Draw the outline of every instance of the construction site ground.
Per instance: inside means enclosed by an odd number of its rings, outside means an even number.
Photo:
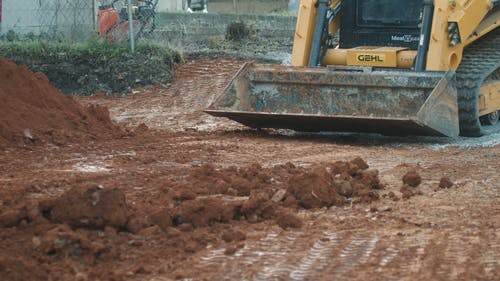
[[[199,59],[177,66],[173,83],[137,89],[126,97],[111,97],[103,94],[74,98],[82,105],[99,105],[108,107],[111,117],[126,132],[118,137],[102,139],[72,139],[61,144],[7,146],[0,155],[0,273],[8,280],[411,280],[498,280],[500,273],[500,126],[490,128],[490,134],[481,138],[390,137],[367,134],[307,134],[281,130],[253,130],[228,120],[215,118],[202,112],[224,88],[243,62],[235,60]],[[280,211],[273,211],[268,217],[264,208],[248,206],[264,185],[274,202],[280,202],[279,191],[300,181],[304,189],[311,188],[310,199],[323,199],[313,191],[322,181],[316,170],[322,167],[336,167],[334,162],[352,163],[360,158],[378,172],[380,183],[361,200],[355,197],[321,207],[290,203],[280,203]],[[107,202],[93,217],[75,221],[71,216],[90,206],[100,206],[100,201]],[[409,171],[420,175],[421,183],[416,187],[404,186],[403,178]],[[172,205],[190,210],[184,216],[168,214]],[[237,206],[244,216],[226,215],[225,206]],[[93,198],[90,205],[81,202],[78,189]],[[310,172],[310,177],[296,178],[297,170]]]

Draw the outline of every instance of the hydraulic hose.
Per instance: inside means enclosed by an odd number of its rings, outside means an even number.
[[[427,55],[428,50],[429,46],[432,23],[433,18],[434,4],[433,0],[423,0],[423,12],[422,25],[419,44],[415,65],[415,71],[420,72],[425,71]]]
[[[330,4],[330,0],[318,0],[317,6],[318,12],[316,18],[316,22],[311,49],[308,66],[311,67],[317,67],[320,63],[320,57],[321,47],[324,42],[322,42],[324,27],[326,23],[327,17],[328,8]]]

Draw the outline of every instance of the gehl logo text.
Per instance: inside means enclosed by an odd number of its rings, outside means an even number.
[[[357,57],[358,61],[363,62],[384,62],[384,58],[383,57],[379,55],[367,54],[359,54]]]

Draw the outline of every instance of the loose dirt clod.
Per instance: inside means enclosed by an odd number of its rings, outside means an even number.
[[[454,185],[452,181],[448,178],[450,177],[443,177],[440,179],[439,186],[439,187],[445,189],[450,188]]]
[[[243,231],[239,229],[235,229],[231,228],[231,229],[223,233],[222,238],[225,242],[242,241],[243,241],[246,239],[246,235]]]
[[[292,177],[289,181],[289,192],[297,199],[300,206],[307,209],[314,208],[329,207],[334,205],[339,206],[344,205],[344,199],[335,189],[332,185],[332,177],[324,167],[319,167],[309,171],[307,171]]]
[[[358,157],[357,157],[351,161],[351,163],[357,165],[359,169],[364,170],[368,169],[369,167],[369,166],[362,158]]]
[[[234,205],[225,203],[219,199],[213,198],[205,198],[186,201],[181,204],[173,215],[173,225],[190,224],[194,227],[203,227],[212,225],[218,222],[227,222],[234,218],[235,209]]]
[[[403,185],[399,191],[402,193],[401,198],[406,199],[408,199],[414,196],[415,196],[415,192],[413,190],[412,186],[411,186],[407,184]]]
[[[286,210],[280,210],[277,215],[276,218],[277,222],[280,227],[284,229],[293,228],[301,228],[303,224],[301,220],[298,216],[291,212]]]
[[[420,185],[422,180],[421,176],[414,170],[412,170],[408,172],[403,176],[403,184],[408,185],[412,187],[416,187]]]

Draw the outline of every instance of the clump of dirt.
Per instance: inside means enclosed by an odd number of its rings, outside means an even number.
[[[400,199],[395,193],[391,191],[392,192],[390,192],[386,194],[384,194],[384,198],[385,198],[395,201],[399,201]]]
[[[369,167],[369,166],[362,158],[358,157],[357,157],[351,161],[352,164],[357,165],[359,169],[364,170],[368,169]]]
[[[402,194],[402,198],[404,199],[408,199],[416,195],[416,193],[413,187],[407,184],[405,184],[401,187],[400,191]]]
[[[105,189],[97,186],[83,188],[75,187],[68,191],[56,199],[45,201],[40,203],[40,208],[44,217],[53,222],[64,223],[76,228],[103,229],[107,226],[119,229],[125,229],[129,218],[129,212],[124,194],[119,188]]]
[[[295,214],[284,209],[282,209],[277,213],[276,218],[277,222],[280,227],[284,229],[291,228],[301,228],[303,224],[301,219]]]
[[[402,181],[403,179],[403,184],[408,185],[412,187],[416,187],[420,185],[422,181],[422,179],[420,175],[414,170],[411,170],[404,175]]]
[[[33,243],[36,248],[46,255],[59,255],[63,257],[72,256],[84,256],[88,259],[94,259],[105,250],[105,246],[101,243],[93,242],[86,236],[71,230],[69,226],[64,224],[61,224],[48,231],[40,238],[35,238]],[[91,264],[93,261],[88,260]]]
[[[0,57],[0,112],[0,146],[11,146],[17,144],[34,144],[48,142],[58,145],[62,145],[77,139],[86,139],[91,140],[107,138],[120,135],[122,131],[110,120],[108,109],[95,104],[85,109],[70,96],[66,96],[49,84],[47,77],[42,73],[33,73],[25,66],[19,66],[8,60]]]
[[[243,231],[239,229],[232,228],[222,234],[222,238],[225,242],[242,241],[246,240],[246,235]]]
[[[4,256],[0,256],[0,275],[2,276],[2,280],[28,280],[39,281],[49,280],[47,272],[45,268],[35,261],[31,261],[24,258]]]
[[[166,232],[169,228],[173,226],[173,210],[170,210],[170,208],[166,208],[150,215],[150,221],[156,225],[161,229]]]
[[[236,196],[250,196],[250,191],[269,184],[270,177],[269,172],[258,164],[253,164],[246,167],[236,168],[238,167],[231,167],[223,169],[217,169],[213,164],[205,164],[200,166],[196,166],[191,170],[188,178],[176,184],[175,189],[182,191],[177,195],[178,199],[192,199],[193,194],[189,194],[184,190],[189,190],[196,193],[205,195],[220,194],[224,194]]]
[[[447,189],[453,187],[454,183],[451,181],[449,177],[443,177],[440,179],[439,186],[439,187],[443,189]]]
[[[301,227],[301,220],[294,214],[294,210],[302,208],[309,209],[336,206],[341,206],[347,202],[360,203],[369,203],[379,199],[378,188],[382,190],[383,186],[378,177],[378,170],[370,169],[364,160],[359,157],[350,162],[340,161],[333,163],[316,164],[310,167],[297,167],[290,163],[268,168],[264,168],[257,164],[241,167],[218,168],[211,164],[194,167],[182,181],[171,183],[171,187],[167,188],[171,206],[149,216],[151,221],[165,231],[172,227],[187,229],[210,226],[216,223],[226,223],[232,220],[246,220],[253,223],[268,220],[273,220],[284,229]]]
[[[211,225],[218,222],[228,222],[233,219],[235,211],[234,212],[235,207],[234,204],[228,204],[217,198],[201,198],[203,199],[198,199],[186,201],[181,204],[174,213],[172,217],[174,225],[190,224],[194,227],[203,227]]]
[[[328,173],[325,167],[318,167],[314,169],[295,176],[290,179],[288,191],[297,199],[300,206],[307,209],[314,208],[329,207],[333,205],[340,206],[344,204],[345,200],[336,190],[333,185],[331,174]]]

